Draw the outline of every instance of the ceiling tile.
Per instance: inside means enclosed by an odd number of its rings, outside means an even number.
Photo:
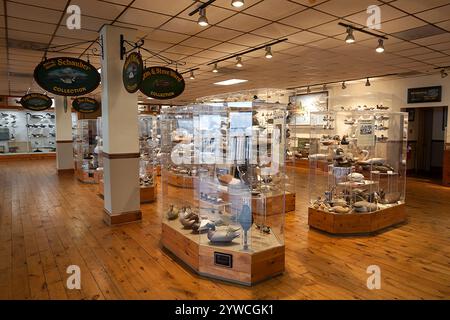
[[[404,17],[386,22],[381,25],[381,31],[389,34],[407,30],[426,25],[426,23],[418,19],[411,16],[407,16],[405,17]]]
[[[242,32],[237,31],[225,28],[223,28],[215,26],[212,26],[202,31],[196,35],[198,36],[210,39],[216,40],[219,38],[223,41],[227,41],[231,39],[239,36],[243,34]]]
[[[417,14],[418,17],[423,19],[431,23],[436,23],[449,20],[450,16],[450,4],[445,6],[430,10],[425,11]]]
[[[434,49],[432,50],[436,50],[443,51],[450,50],[450,42],[443,42],[445,43],[441,43],[430,45],[429,44],[429,48]]]
[[[267,37],[274,39],[277,39],[285,37],[291,34],[297,33],[300,29],[277,23],[271,23],[271,24],[253,31],[251,32],[254,34]]]
[[[130,8],[118,19],[118,21],[131,24],[154,28],[158,27],[169,20],[170,17],[163,15],[146,11]]]
[[[55,30],[57,26],[56,24],[49,24],[45,23],[26,20],[10,17],[8,17],[8,28],[11,29],[23,31],[34,32],[39,31],[39,33],[49,34],[52,35]]]
[[[270,23],[269,21],[251,16],[243,14],[238,14],[233,16],[218,24],[218,26],[224,27],[244,32],[249,32],[253,30],[264,26]]]
[[[54,24],[57,24],[59,20],[63,13],[60,11],[47,9],[24,5],[22,4],[14,3],[7,1],[7,8],[8,16],[13,17],[32,20],[46,22]]]
[[[308,31],[302,31],[295,34],[289,35],[288,41],[293,43],[300,44],[304,44],[316,41],[325,39],[325,37]]]
[[[206,8],[206,16],[210,25],[214,25],[236,14],[236,12],[232,10],[230,10],[224,9],[220,7],[208,6],[208,8]],[[195,10],[195,6],[192,7],[187,9],[181,13],[178,17],[181,18],[197,22],[199,17],[199,14],[197,13],[191,16],[189,16],[190,13]]]
[[[202,30],[203,28],[193,21],[178,18],[174,18],[172,19],[159,28],[163,30],[177,32],[185,34],[192,35],[196,34],[203,31]]]
[[[178,43],[189,38],[189,36],[175,32],[168,31],[157,29],[156,29],[147,34],[146,39],[149,41],[160,41],[170,43]]]
[[[336,18],[330,15],[317,11],[313,9],[308,9],[287,18],[280,20],[280,22],[291,26],[303,29],[307,29],[313,27],[330,22],[331,21],[336,20]]]
[[[44,43],[49,43],[51,39],[51,35],[47,35],[35,33],[20,31],[13,30],[9,30],[8,33],[9,38],[12,39],[27,41],[30,41]]]
[[[197,37],[190,37],[179,44],[197,48],[206,49],[214,46],[219,44],[221,42],[219,41],[205,38]]]
[[[236,53],[240,51],[246,50],[250,47],[246,46],[243,46],[230,43],[225,43],[218,45],[211,48],[213,50],[226,53]]]
[[[229,41],[231,43],[242,45],[251,46],[256,46],[261,45],[270,41],[271,41],[271,39],[266,37],[263,37],[251,34],[245,34],[241,36],[240,36]]]
[[[193,1],[189,0],[183,0],[171,1],[169,6],[167,0],[150,0],[152,1],[144,0],[137,0],[133,2],[132,7],[146,10],[173,16],[181,12],[187,8],[191,6],[194,10]],[[130,3],[132,1],[126,0]]]
[[[286,0],[264,0],[246,10],[245,9],[245,13],[264,18],[269,20],[276,21],[291,15],[298,12],[306,9],[306,7]]]
[[[366,12],[368,6],[373,5],[379,5],[381,2],[374,0],[345,0],[345,5],[342,0],[331,0],[322,4],[315,6],[315,8],[329,14],[340,17],[344,17],[361,11]]]
[[[399,10],[388,5],[382,5],[380,6],[381,14],[381,24],[391,20],[406,16],[407,14]],[[367,26],[367,23],[368,15],[365,11],[363,12],[357,13],[346,17],[345,20],[347,20],[353,23],[356,23],[361,26]]]
[[[450,20],[447,20],[447,21],[440,23],[437,24],[437,26],[439,26],[441,28],[450,32]]]
[[[71,0],[70,5],[77,5],[81,8],[82,19],[83,21],[83,14],[90,15],[88,16],[109,20],[115,20],[118,16],[125,8],[124,6],[114,4],[110,3],[102,2],[95,0]]]
[[[75,30],[77,29],[71,30],[70,30],[64,26],[60,26],[57,31],[56,34],[58,36],[80,40],[93,40],[97,39],[98,35],[98,33],[96,32],[90,31],[83,29]]]
[[[219,7],[235,11],[236,12],[241,12],[251,7],[257,3],[261,2],[261,0],[247,0],[245,1],[245,5],[239,8],[236,8],[231,5],[231,0],[216,0],[213,4],[213,6],[218,7]]]
[[[321,40],[307,44],[306,46],[317,47],[315,48],[324,49],[329,49],[341,46],[345,46],[347,44],[345,43],[344,43],[340,40],[335,39],[331,38],[328,38]]]
[[[438,35],[437,35],[420,39],[412,41],[415,43],[426,46],[436,44],[448,42],[450,42],[450,33],[446,33]]]
[[[401,9],[407,12],[411,13],[415,13],[431,9],[440,6],[448,4],[448,0],[429,0],[423,1],[417,0],[411,1],[413,0],[398,0],[390,3],[393,6]]]
[[[166,50],[167,52],[183,54],[184,55],[193,55],[202,51],[203,50],[199,48],[195,48],[182,45],[175,45]]]

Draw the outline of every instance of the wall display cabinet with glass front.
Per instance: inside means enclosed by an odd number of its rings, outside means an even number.
[[[162,141],[162,187],[164,215],[162,226],[162,244],[196,271],[202,275],[249,285],[284,272],[284,226],[287,178],[285,170],[286,142],[285,132],[286,108],[279,104],[251,103],[245,107],[195,105],[186,107],[176,107],[164,110],[161,115]]]
[[[75,141],[75,148],[76,176],[81,182],[88,183],[99,183],[99,171],[97,171],[98,165],[98,148],[99,138],[97,135],[97,119],[84,119],[82,120],[78,120],[77,125]]]
[[[342,111],[340,112],[319,112],[311,114],[310,182],[309,226],[335,234],[369,233],[406,221],[405,208],[406,156],[408,126],[407,113],[376,111]]]
[[[40,112],[11,110],[0,111],[0,154],[6,154],[29,153],[47,153],[56,151],[55,138],[55,116],[53,111],[44,111]]]

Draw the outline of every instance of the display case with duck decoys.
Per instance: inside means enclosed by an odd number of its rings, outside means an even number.
[[[234,104],[200,105],[163,109],[161,116],[162,140],[162,187],[164,216],[162,226],[162,244],[198,273],[210,277],[250,285],[284,272],[284,222],[286,206],[286,186],[289,182],[285,172],[286,149],[286,105],[254,102],[247,105],[232,106]],[[188,187],[182,183],[172,183],[173,167],[188,171],[195,170],[195,181]]]
[[[309,225],[314,228],[335,234],[347,234],[372,233],[406,221],[405,206],[407,127],[407,113],[378,110],[371,111],[344,111],[311,113],[311,147],[309,180],[310,190]],[[333,119],[333,131],[328,128],[329,119]]]
[[[156,180],[157,156],[159,152],[159,142],[158,137],[156,116],[148,115],[141,115],[139,118],[139,135],[140,157],[139,175],[140,185],[140,199],[141,203],[148,203],[156,200],[157,186]]]
[[[75,153],[74,151],[76,166],[75,164],[76,172],[76,176],[78,180],[84,183],[91,183],[95,184],[99,182],[101,174],[97,169],[99,166],[99,161],[98,157],[99,153],[99,144],[102,144],[98,135],[97,123],[97,119],[83,119],[77,121],[76,132],[74,143]]]
[[[104,187],[103,172],[104,174],[103,167],[103,130],[102,117],[98,117],[96,126],[97,128],[96,145],[94,148],[94,154],[96,155],[97,159],[97,166],[96,170],[97,172],[98,186],[98,194],[102,199],[104,196]]]

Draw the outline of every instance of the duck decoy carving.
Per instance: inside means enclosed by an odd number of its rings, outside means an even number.
[[[217,227],[215,225],[211,223],[207,225],[208,229],[208,231],[207,236],[211,243],[229,243],[231,242],[240,235],[238,231],[240,229],[235,229],[229,226],[219,227],[215,228]]]
[[[193,212],[191,208],[189,207],[182,209],[181,211],[179,220],[182,225],[187,229],[192,229],[192,228],[194,224],[195,223],[199,221],[199,218],[197,214]]]
[[[166,215],[169,220],[174,220],[178,218],[179,214],[179,209],[173,205],[170,205],[169,210],[168,210]]]

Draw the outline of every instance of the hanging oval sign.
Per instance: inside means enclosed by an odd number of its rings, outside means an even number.
[[[92,113],[97,111],[100,107],[100,105],[98,101],[92,98],[88,97],[79,97],[75,99],[74,99],[72,103],[72,107],[77,111],[81,113]]]
[[[38,93],[31,93],[23,96],[20,101],[20,104],[26,109],[34,111],[42,111],[47,109],[51,107],[52,105],[52,100],[46,95]]]
[[[51,58],[41,62],[34,70],[34,78],[39,85],[45,90],[54,94],[62,96],[80,96],[91,92],[97,88],[100,83],[100,75],[96,68],[89,63],[80,59],[68,57],[59,57],[55,58]]]
[[[125,61],[123,68],[123,74],[122,76],[125,89],[130,93],[134,93],[138,91],[140,87],[142,81],[143,73],[143,61],[140,53],[136,52],[132,52]]]
[[[165,67],[149,67],[144,70],[142,83],[141,84],[140,91],[149,97],[162,100],[171,99],[176,97],[180,95],[184,91],[185,87],[185,82],[182,75],[176,71],[172,69]]]

